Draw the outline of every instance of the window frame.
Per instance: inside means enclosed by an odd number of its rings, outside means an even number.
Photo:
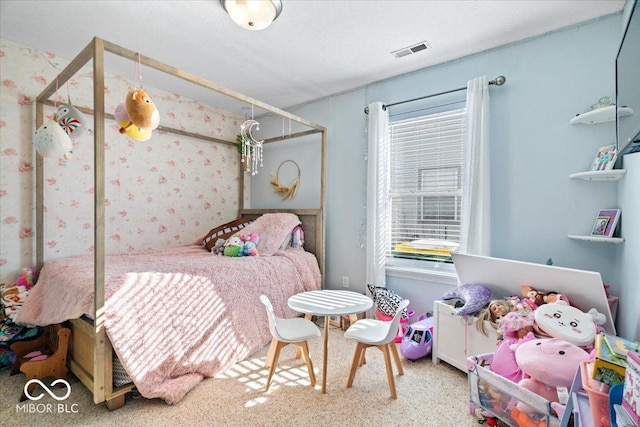
[[[387,275],[421,280],[430,279],[453,284],[457,283],[457,276],[452,261],[447,262],[431,260],[403,258],[392,256],[392,222],[393,212],[389,212],[388,217],[388,231],[385,245],[386,249],[385,269]],[[424,113],[407,115],[403,113],[404,117],[389,121],[389,130],[390,136],[392,127],[400,121],[410,119],[419,120],[446,112],[454,113],[459,110],[465,118],[465,122],[461,126],[462,130],[466,128],[466,103],[462,102],[447,105],[448,108],[439,108],[435,111]],[[464,155],[463,151],[458,164],[454,166],[444,166],[443,169],[452,168],[458,169],[457,175],[458,187],[454,192],[454,201],[459,207],[454,209],[454,215],[460,220],[458,227],[462,228],[462,207]],[[424,197],[440,197],[436,195],[433,196],[416,196],[419,204],[416,219],[424,215]],[[422,171],[430,168],[419,168],[417,177],[420,188],[423,184],[421,177]],[[459,139],[462,150],[464,149],[465,137],[464,132]],[[391,188],[389,188],[387,195],[391,206]],[[389,169],[391,169],[391,159],[389,159]],[[458,235],[457,244],[460,240]],[[393,138],[390,143],[393,144]]]

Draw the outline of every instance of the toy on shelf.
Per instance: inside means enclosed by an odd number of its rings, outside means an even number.
[[[402,341],[400,347],[400,353],[407,359],[414,361],[431,353],[433,341],[433,337],[434,319],[431,313],[426,313],[419,316],[416,322],[410,325],[402,338]]]

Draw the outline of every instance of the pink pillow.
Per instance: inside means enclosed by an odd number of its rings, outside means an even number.
[[[240,231],[241,235],[248,235],[252,233],[256,233],[260,236],[260,240],[257,246],[257,249],[260,256],[271,256],[279,249],[285,239],[289,238],[294,227],[301,224],[300,219],[295,214],[289,213],[268,213],[261,216]]]

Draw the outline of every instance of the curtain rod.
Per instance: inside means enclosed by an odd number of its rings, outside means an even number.
[[[450,90],[442,92],[420,97],[398,102],[390,104],[383,104],[383,111],[390,107],[402,104],[433,97],[447,94],[460,91],[468,89],[466,87],[462,87]],[[492,80],[487,84],[491,85],[502,86],[506,82],[506,78],[503,76],[499,76]],[[365,107],[364,111],[367,115],[369,112],[369,108]]]

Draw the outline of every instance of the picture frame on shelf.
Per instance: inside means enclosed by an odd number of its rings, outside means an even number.
[[[591,166],[591,171],[602,171],[609,170],[613,169],[615,162],[617,158],[617,150],[615,144],[600,147],[597,152],[594,160]]]
[[[604,237],[606,229],[606,227],[609,221],[609,217],[601,217],[599,216],[596,220],[593,228],[592,231],[591,235],[594,236]]]
[[[601,209],[599,211],[592,229],[591,235],[595,237],[606,237],[608,238],[613,237],[616,228],[621,214],[621,209]]]

